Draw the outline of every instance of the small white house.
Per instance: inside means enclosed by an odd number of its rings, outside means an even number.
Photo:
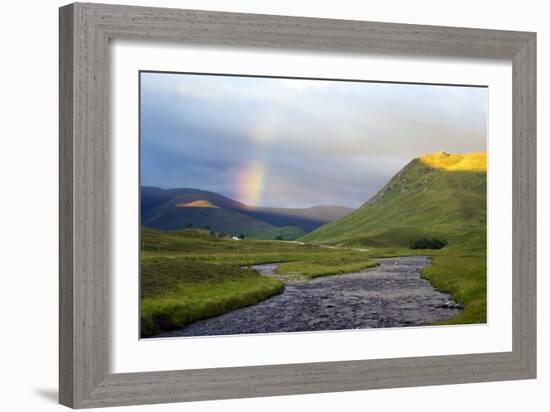
[[[242,240],[237,236],[232,236],[232,239],[235,240]]]

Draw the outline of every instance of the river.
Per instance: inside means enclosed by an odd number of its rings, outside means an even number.
[[[354,273],[317,278],[307,282],[287,283],[284,292],[255,305],[239,309],[213,318],[197,321],[181,329],[160,334],[156,337],[224,335],[256,333],[339,330],[346,329],[415,326],[426,325],[445,320],[461,311],[449,296],[434,289],[430,283],[420,277],[420,270],[430,264],[430,260],[423,256],[401,257],[377,259],[380,265],[374,268]],[[263,276],[272,276],[277,263],[254,266]]]

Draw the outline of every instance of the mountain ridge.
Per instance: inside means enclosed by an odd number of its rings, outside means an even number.
[[[486,236],[485,230],[486,216],[486,153],[449,154],[443,151],[420,156],[414,159],[393,176],[385,186],[355,211],[341,218],[327,224],[298,239],[307,242],[334,244],[348,244],[379,246],[407,246],[411,241],[424,237],[436,237],[447,238],[453,242],[482,241]]]
[[[307,208],[279,208],[250,206],[214,192],[193,188],[182,188],[166,189],[150,186],[141,186],[141,217],[143,226],[164,230],[176,230],[191,226],[196,227],[208,227],[215,231],[236,234],[241,234],[258,238],[292,240],[328,222],[353,211],[353,209],[340,206],[314,206]]]

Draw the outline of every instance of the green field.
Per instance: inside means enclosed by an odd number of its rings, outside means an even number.
[[[284,262],[277,270],[283,279],[302,280],[376,266],[375,262],[364,252],[282,241],[265,241],[252,239],[234,240],[227,237],[221,238],[202,230],[187,230],[167,232],[142,227],[141,286],[141,337],[148,337],[164,331],[180,328],[194,321],[218,315],[242,307],[252,305],[283,291],[284,285],[280,280],[261,276],[254,270],[245,267],[256,264]]]

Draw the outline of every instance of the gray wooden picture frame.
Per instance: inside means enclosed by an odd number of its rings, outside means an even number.
[[[534,33],[261,15],[77,3],[60,8],[60,308],[59,315],[60,403],[76,408],[282,395],[536,378],[536,37]],[[115,374],[109,373],[108,319],[109,203],[109,39],[137,39],[181,42],[200,45],[227,45],[307,51],[396,54],[504,59],[513,63],[513,348],[511,352],[261,366]]]

